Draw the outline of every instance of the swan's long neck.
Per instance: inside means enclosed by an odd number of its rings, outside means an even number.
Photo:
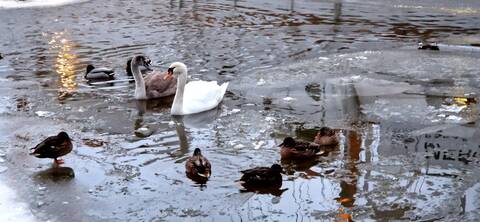
[[[185,73],[181,73],[178,77],[177,82],[177,87],[176,92],[171,110],[171,114],[176,115],[182,115],[183,113],[183,103],[185,86],[187,81],[187,71],[183,72]]]
[[[132,60],[131,69],[135,82],[135,93],[134,97],[137,99],[147,99],[146,92],[145,83],[142,75],[140,71],[139,65],[135,62],[132,62],[135,60]]]

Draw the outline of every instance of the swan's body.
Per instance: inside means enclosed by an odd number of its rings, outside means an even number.
[[[222,100],[228,86],[228,82],[221,85],[218,85],[216,81],[192,81],[187,84],[187,67],[183,63],[175,62],[170,67],[168,71],[169,77],[176,77],[178,82],[175,97],[171,109],[171,115],[186,115],[203,112],[215,108]]]
[[[169,96],[175,94],[176,89],[176,85],[177,80],[172,78],[166,78],[167,74],[163,74],[159,72],[154,72],[148,75],[144,78],[141,73],[140,66],[142,66],[148,69],[151,61],[143,56],[136,56],[132,58],[131,69],[135,82],[135,91],[134,98],[140,100],[157,98]]]

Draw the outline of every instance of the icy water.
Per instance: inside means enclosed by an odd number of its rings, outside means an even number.
[[[401,1],[318,1],[314,0],[176,1],[0,1],[0,102],[0,189],[0,220],[49,221],[412,221],[475,221],[479,217],[480,177],[480,147],[478,115],[480,60],[480,9],[479,1]],[[170,117],[169,110],[172,98],[138,103],[133,98],[134,85],[129,81],[92,85],[83,80],[85,66],[91,64],[115,68],[117,80],[126,80],[125,65],[128,58],[141,52],[154,60],[156,69],[163,70],[173,61],[183,61],[189,66],[191,79],[214,80],[231,84],[220,108],[201,114],[177,118]],[[317,162],[281,163],[278,146],[286,135],[311,141],[317,130],[324,125],[340,130],[341,145]],[[283,178],[282,190],[265,194],[244,192],[235,181],[241,177],[240,170],[280,162],[287,171]],[[28,155],[29,150],[47,136],[56,134],[62,129],[74,138],[75,150],[66,157],[63,167],[52,167],[50,160],[34,158]],[[198,146],[212,163],[213,175],[206,185],[197,184],[185,176],[184,162]],[[418,51],[415,45],[420,38],[447,44],[438,51]],[[138,128],[153,135],[138,138]]]

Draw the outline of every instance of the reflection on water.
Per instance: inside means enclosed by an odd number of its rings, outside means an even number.
[[[68,167],[62,167],[54,166],[50,168],[39,172],[35,174],[35,178],[41,181],[48,181],[57,182],[68,181],[74,179],[75,175],[74,171],[72,168]]]
[[[0,36],[5,63],[13,69],[1,72],[16,84],[12,116],[21,112],[22,117],[32,112],[57,108],[59,102],[52,98],[49,83],[58,79],[58,97],[62,99],[75,93],[75,100],[63,100],[55,119],[82,138],[86,135],[104,142],[102,149],[81,146],[69,155],[73,160],[79,192],[71,191],[73,196],[80,196],[87,206],[67,213],[98,215],[97,221],[124,218],[141,221],[173,220],[257,221],[360,220],[430,220],[432,215],[455,216],[462,206],[454,206],[458,196],[475,178],[479,155],[477,98],[478,92],[478,56],[441,52],[418,52],[415,48],[416,39],[468,38],[478,33],[476,18],[446,14],[434,9],[449,1],[435,0],[434,6],[416,7],[395,7],[384,1],[325,1],[291,0],[279,1],[257,0],[232,1],[221,0],[209,1],[90,1],[78,6],[16,11],[8,10],[0,12],[0,27],[12,33]],[[221,108],[198,115],[172,118],[168,113],[173,98],[138,102],[132,99],[133,84],[112,82],[112,88],[80,84],[84,65],[99,60],[120,71],[118,78],[124,78],[125,59],[139,53],[146,54],[163,66],[173,61],[185,61],[191,68],[191,78],[232,82]],[[277,135],[292,136],[311,141],[320,126],[329,126],[340,131],[341,143],[338,148],[314,161],[281,162],[287,171],[281,189],[259,193],[239,193],[234,181],[240,177],[239,170],[280,162]],[[214,173],[206,186],[196,189],[185,175],[184,162],[196,147],[201,148],[212,163]],[[70,179],[73,172],[57,173],[50,169],[39,176],[45,180]],[[32,80],[46,87],[31,92],[22,80]],[[66,30],[52,34],[48,50],[41,45],[52,30]],[[21,161],[12,161],[21,171],[34,172],[38,169],[20,166]],[[469,191],[462,200],[468,204],[477,192]],[[12,94],[2,82],[1,94]],[[39,122],[37,129],[52,123]],[[39,213],[56,214],[57,209]],[[51,195],[59,204],[61,197]],[[445,211],[443,203],[452,203]],[[31,128],[28,122],[25,127],[18,132]],[[141,128],[144,135],[135,134]]]
[[[77,87],[77,77],[75,71],[76,66],[77,55],[73,54],[73,49],[74,45],[71,41],[67,39],[67,34],[64,32],[54,32],[49,42],[50,49],[56,51],[57,55],[55,61],[55,72],[59,75],[60,81],[58,95],[58,99],[62,100],[69,96],[74,92]]]

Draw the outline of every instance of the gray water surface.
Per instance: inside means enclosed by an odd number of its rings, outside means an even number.
[[[347,221],[473,221],[478,218],[480,185],[479,165],[480,149],[477,102],[479,93],[480,54],[474,47],[480,43],[480,4],[476,1],[306,1],[270,1],[256,0],[234,1],[84,1],[53,7],[0,8],[0,52],[4,58],[0,60],[0,147],[0,178],[18,193],[19,201],[27,203],[32,214],[40,221]],[[133,99],[134,86],[124,71],[127,58],[140,53],[150,57],[158,70],[164,71],[172,61],[182,61],[189,66],[190,79],[213,80],[230,83],[226,97],[216,110],[175,119],[168,112],[173,98],[140,102]],[[266,194],[243,192],[235,181],[241,177],[240,170],[280,162],[278,145],[287,135],[310,141],[321,126],[329,126],[339,130],[341,142],[338,148],[316,161],[301,163],[281,163],[286,170],[281,191]],[[61,130],[69,131],[76,146],[61,168],[52,167],[50,160],[32,158],[28,151],[47,136],[56,134]],[[185,177],[184,162],[198,146],[212,163],[213,176],[206,184],[198,184]],[[87,64],[114,68],[118,82],[92,85],[82,78]],[[439,51],[418,51],[415,45],[420,38],[453,46]],[[144,127],[154,133],[147,137],[136,137],[135,132]]]

